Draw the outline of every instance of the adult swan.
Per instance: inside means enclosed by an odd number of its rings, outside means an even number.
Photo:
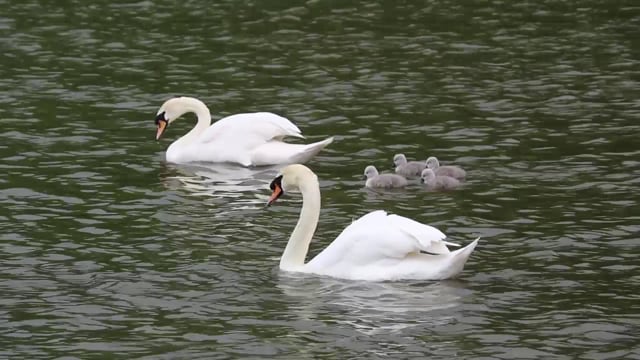
[[[351,223],[328,247],[305,265],[304,261],[320,215],[320,192],[317,177],[310,169],[303,165],[297,164],[285,167],[277,177],[271,182],[270,187],[273,192],[267,203],[271,206],[285,191],[298,190],[302,193],[303,203],[298,223],[290,237],[280,261],[280,269],[285,271],[310,273],[346,279],[376,281],[409,279],[436,280],[454,277],[462,271],[467,260],[477,244],[478,238],[465,247],[452,252],[446,246],[460,246],[443,240],[447,237],[436,228],[396,215],[389,215],[382,210],[374,211]]]
[[[168,100],[159,108],[155,121],[157,126],[156,141],[160,138],[168,126],[185,113],[194,112],[197,117],[197,123],[193,129],[170,145],[166,152],[166,161],[176,163],[181,163],[198,161],[209,162],[227,162],[240,164],[244,166],[255,166],[306,162],[333,141],[333,137],[311,144],[290,144],[282,141],[284,137],[289,136],[303,138],[299,129],[287,119],[272,113],[264,112],[236,114],[220,119],[212,125],[210,111],[202,101],[191,97],[177,97]]]

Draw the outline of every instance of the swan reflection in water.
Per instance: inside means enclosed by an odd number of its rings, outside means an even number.
[[[282,300],[289,304],[289,311],[296,314],[302,320],[329,321],[347,325],[366,335],[386,334],[398,332],[414,327],[422,329],[453,322],[459,316],[458,312],[451,309],[461,306],[464,298],[472,294],[461,280],[452,280],[433,282],[370,282],[348,281],[326,277],[308,275],[302,276],[283,272],[278,272],[277,287],[286,297]]]
[[[162,181],[168,189],[182,189],[187,190],[189,196],[222,197],[236,198],[242,197],[244,192],[254,192],[268,188],[269,183],[278,170],[280,166],[249,168],[227,163],[198,163],[180,164],[164,163],[164,168],[161,174]],[[267,196],[263,196],[256,200],[264,201]]]

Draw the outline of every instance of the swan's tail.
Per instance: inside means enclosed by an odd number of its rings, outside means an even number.
[[[333,136],[322,141],[309,144],[292,144],[279,141],[270,141],[262,145],[254,150],[251,159],[251,165],[258,166],[280,164],[304,163],[308,161],[333,141]]]
[[[332,136],[326,139],[318,142],[305,145],[302,145],[302,150],[292,158],[293,162],[302,164],[307,162],[316,155],[323,149],[328,145],[332,143],[334,139]]]
[[[463,248],[454,251],[450,254],[451,258],[451,264],[450,268],[452,273],[450,277],[453,277],[459,274],[463,270],[466,263],[477,244],[480,239],[480,236],[472,242]]]

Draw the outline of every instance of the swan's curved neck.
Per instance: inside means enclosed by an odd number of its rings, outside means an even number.
[[[203,102],[194,98],[182,98],[181,104],[184,111],[183,114],[185,113],[192,112],[196,114],[197,118],[197,123],[194,128],[175,142],[176,143],[186,144],[192,141],[203,133],[211,124],[211,115],[209,110]]]
[[[293,270],[304,265],[305,260],[310,244],[318,223],[321,205],[319,184],[314,175],[313,178],[308,178],[300,185],[300,189],[303,199],[303,204],[299,219],[296,226],[289,239],[280,261],[280,268],[284,270]]]

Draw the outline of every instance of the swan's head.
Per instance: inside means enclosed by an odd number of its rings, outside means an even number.
[[[372,165],[370,165],[366,167],[364,171],[363,180],[365,180],[375,176],[379,174],[377,169]]]
[[[273,192],[267,202],[267,207],[272,204],[286,192],[300,190],[303,186],[312,185],[318,187],[318,183],[317,176],[306,166],[299,164],[293,164],[283,168],[278,175],[274,178],[270,184],[270,188]]]
[[[184,114],[190,111],[195,111],[196,106],[204,105],[200,100],[189,97],[175,97],[166,101],[165,101],[159,109],[156,116],[155,121],[157,128],[156,141],[160,138],[165,131],[168,125]]]
[[[427,168],[435,170],[436,169],[439,167],[439,162],[437,158],[435,157],[429,157],[426,162]]]
[[[428,168],[427,168],[423,170],[421,174],[421,183],[428,184],[434,181],[436,177],[435,173],[432,169]]]
[[[393,159],[394,167],[399,167],[397,166],[403,165],[407,163],[407,160],[404,154],[396,154]]]

